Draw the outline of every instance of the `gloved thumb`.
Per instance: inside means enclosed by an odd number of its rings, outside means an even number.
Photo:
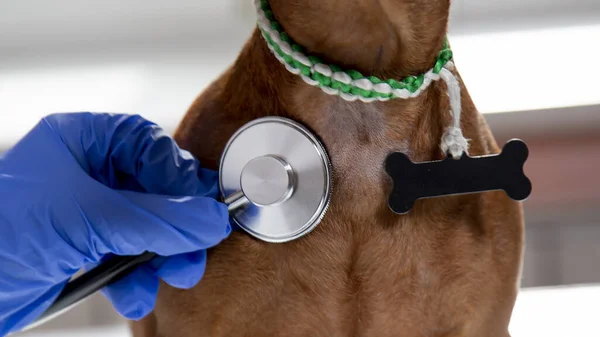
[[[123,224],[121,228],[110,233],[109,243],[113,253],[121,255],[139,254],[145,251],[150,251],[162,256],[168,256],[208,249],[216,245],[229,235],[231,231],[227,206],[209,197],[175,197],[126,191],[121,191],[120,194],[129,202],[129,206],[137,211],[130,214],[138,220]],[[114,214],[115,218],[120,218],[125,215],[117,210]]]
[[[81,251],[89,252],[93,261],[98,261],[107,254],[126,255],[138,255],[147,251],[163,256],[170,256],[207,249],[216,245],[228,236],[231,231],[227,206],[210,197],[197,196],[177,197],[128,191],[117,191],[108,188],[94,191],[93,195],[76,195],[77,206],[87,225],[83,231],[65,231],[64,235],[70,238],[71,243]],[[83,237],[72,237],[79,234]]]

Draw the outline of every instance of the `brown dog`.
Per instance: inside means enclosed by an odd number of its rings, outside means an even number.
[[[313,337],[370,336],[486,337],[509,336],[508,325],[518,289],[523,248],[523,218],[521,206],[502,191],[420,200],[408,215],[396,215],[386,206],[391,184],[383,169],[385,156],[392,151],[406,152],[413,161],[442,159],[439,141],[450,120],[447,87],[443,81],[434,82],[419,97],[370,103],[349,102],[308,85],[278,62],[257,30],[248,41],[236,62],[199,97],[187,113],[176,135],[178,143],[199,158],[205,167],[217,169],[220,154],[230,136],[245,123],[255,118],[272,115],[289,117],[306,125],[322,139],[331,157],[335,178],[331,207],[320,225],[305,238],[285,244],[270,244],[259,241],[242,232],[235,232],[223,243],[209,252],[207,269],[203,280],[191,290],[178,290],[162,284],[155,310],[148,318],[132,324],[136,337],[259,336],[309,336]],[[445,39],[451,0],[271,0],[270,4],[277,19],[294,40],[329,63],[383,78],[398,78],[423,73],[432,67]],[[478,112],[461,81],[463,133],[470,141],[469,155],[497,153],[499,149],[484,120]]]

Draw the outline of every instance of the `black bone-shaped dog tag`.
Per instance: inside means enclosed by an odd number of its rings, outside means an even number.
[[[529,154],[526,144],[522,140],[514,139],[506,143],[500,154],[475,157],[470,157],[465,154],[458,160],[448,157],[444,160],[418,163],[413,163],[405,154],[398,152],[393,153],[388,156],[385,163],[386,171],[393,181],[393,189],[388,199],[389,207],[396,213],[403,214],[410,211],[417,199],[437,197],[451,195],[475,193],[496,190],[504,190],[511,199],[519,201],[525,200],[531,192],[532,186],[530,181],[524,173],[523,166]]]

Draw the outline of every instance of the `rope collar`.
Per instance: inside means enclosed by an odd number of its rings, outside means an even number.
[[[454,65],[452,61],[453,55],[447,40],[438,55],[435,64],[428,72],[415,76],[410,76],[398,81],[393,79],[382,80],[374,76],[366,77],[356,70],[344,70],[334,65],[327,65],[316,56],[306,55],[304,48],[296,44],[283,30],[281,25],[277,22],[271,9],[268,0],[254,0],[257,13],[257,20],[258,26],[269,48],[273,54],[285,67],[290,72],[301,77],[303,81],[312,86],[318,87],[327,94],[338,96],[347,101],[361,101],[367,103],[378,101],[387,101],[391,99],[407,99],[419,96],[433,82],[442,78],[447,85],[452,117],[452,124],[446,130],[442,137],[440,148],[444,153],[448,153],[455,159],[459,159],[468,149],[468,142],[463,136],[460,123],[461,103],[460,84],[452,72]]]

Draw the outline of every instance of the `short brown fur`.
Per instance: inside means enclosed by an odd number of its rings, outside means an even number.
[[[259,33],[255,31],[232,66],[200,95],[188,111],[175,136],[178,143],[199,158],[204,166],[217,170],[219,157],[227,139],[241,126],[254,118],[271,115],[288,117],[303,123],[322,139],[332,159],[335,181],[331,206],[322,223],[308,236],[287,244],[270,244],[258,241],[241,232],[235,232],[219,246],[209,251],[206,275],[197,286],[189,290],[179,290],[162,283],[154,313],[140,322],[132,323],[136,337],[261,336],[348,337],[352,336],[461,337],[505,337],[519,284],[523,249],[523,218],[521,205],[511,200],[501,191],[418,201],[409,215],[394,215],[386,205],[391,183],[382,169],[385,156],[392,151],[404,151],[415,161],[440,159],[439,138],[450,121],[448,98],[444,81],[436,82],[418,98],[375,103],[349,102],[325,94],[286,71],[270,53]],[[432,65],[446,35],[450,0],[270,0],[273,11],[285,30],[298,42],[328,61],[372,75],[398,78],[427,71]],[[470,155],[497,153],[499,149],[483,118],[477,111],[462,81],[463,130],[470,141]]]

